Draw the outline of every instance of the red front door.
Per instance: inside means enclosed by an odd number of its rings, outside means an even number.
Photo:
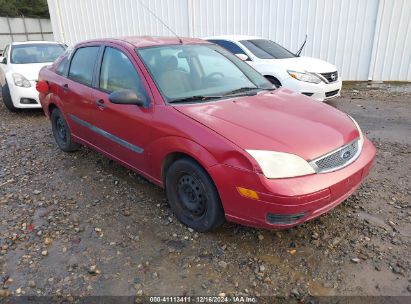
[[[140,75],[126,51],[121,49],[107,46],[104,50],[101,59],[97,66],[96,80],[96,88],[93,92],[92,97],[94,102],[91,109],[88,121],[89,126],[95,134],[93,142],[101,149],[115,158],[138,170],[146,173],[149,171],[148,156],[145,150],[151,139],[150,125],[151,119],[154,109],[153,105],[146,107],[141,107],[134,105],[115,104],[110,102],[109,98],[109,94],[114,91],[124,89],[134,90],[138,95],[148,99],[148,95]]]

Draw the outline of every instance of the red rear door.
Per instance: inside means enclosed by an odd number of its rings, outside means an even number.
[[[74,53],[69,66],[68,77],[63,79],[60,83],[59,96],[63,103],[64,107],[64,112],[71,129],[73,136],[80,138],[86,141],[91,142],[94,136],[94,132],[83,123],[90,120],[91,110],[94,106],[93,91],[93,84],[97,60],[101,47],[99,46],[85,46],[77,49]]]

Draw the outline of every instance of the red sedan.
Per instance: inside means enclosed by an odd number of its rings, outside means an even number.
[[[354,119],[332,107],[286,89],[274,89],[268,81],[247,64],[217,45],[197,39],[188,39],[141,37],[86,41],[67,52],[51,66],[42,69],[37,87],[44,112],[50,119],[55,140],[62,150],[68,152],[77,150],[81,144],[96,150],[144,176],[156,184],[164,188],[170,205],[177,218],[186,225],[198,231],[208,231],[220,225],[225,219],[250,226],[272,228],[287,228],[316,217],[341,203],[360,185],[370,170],[376,151],[373,145],[363,134]]]

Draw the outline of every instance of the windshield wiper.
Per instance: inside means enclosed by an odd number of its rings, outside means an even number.
[[[227,96],[236,95],[236,94],[245,92],[253,90],[259,89],[261,88],[255,87],[241,87],[241,88],[230,91],[225,93],[224,95]]]
[[[218,99],[224,97],[221,95],[195,95],[197,96],[192,96],[181,98],[170,100],[169,99],[169,103],[187,102],[194,101],[203,101],[213,99]]]
[[[257,90],[255,89],[261,90],[261,88],[257,87],[241,87],[241,88],[227,92],[221,95],[198,95],[180,98],[174,99],[167,101],[170,103],[179,103],[196,101],[199,102],[207,100],[215,99],[219,99],[228,96],[238,96],[239,93],[248,92],[246,91]],[[251,94],[255,96],[256,93]],[[250,93],[246,94],[244,95],[249,95]]]

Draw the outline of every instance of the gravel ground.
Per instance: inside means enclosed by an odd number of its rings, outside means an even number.
[[[103,295],[243,295],[274,295],[287,299],[303,299],[320,295],[411,295],[411,186],[409,173],[411,168],[411,86],[367,85],[350,84],[343,92],[343,97],[328,103],[354,116],[378,149],[377,160],[369,177],[356,193],[331,212],[315,220],[292,229],[281,231],[258,230],[227,223],[213,233],[199,234],[181,225],[173,216],[166,201],[163,191],[139,176],[97,153],[86,148],[71,154],[63,153],[57,148],[51,133],[50,124],[41,111],[27,111],[17,114],[8,113],[1,102],[0,109],[0,296],[15,295],[62,295],[66,296]]]

